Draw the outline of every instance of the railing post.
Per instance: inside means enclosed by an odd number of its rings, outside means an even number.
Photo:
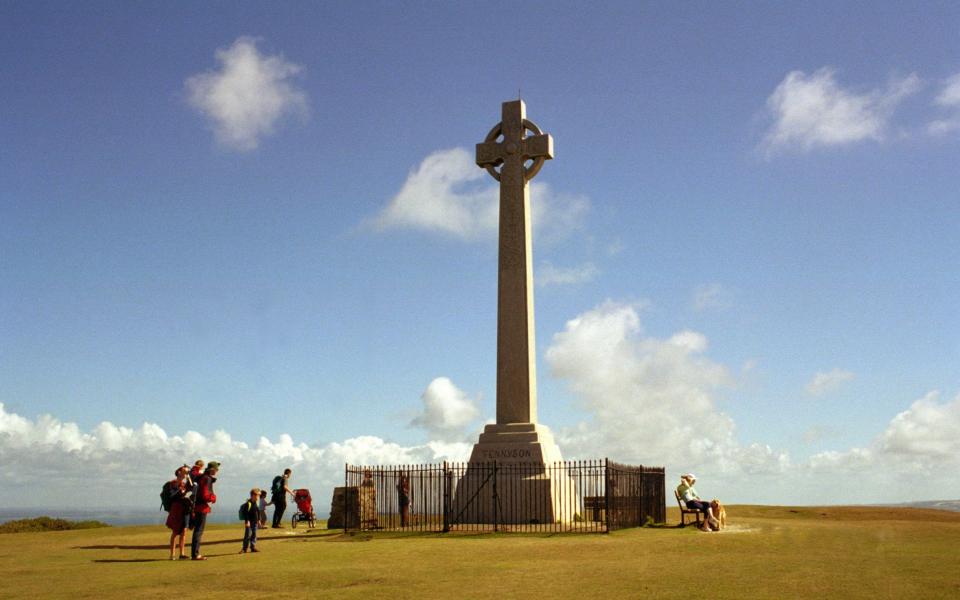
[[[603,472],[605,504],[604,515],[606,529],[606,533],[610,532],[611,513],[610,492],[610,483],[609,458],[605,458]]]
[[[348,463],[345,463],[344,476],[343,506],[343,522],[344,534],[346,534],[348,528],[347,513],[348,499],[347,501],[348,478]]]
[[[499,516],[499,512],[498,508],[499,500],[497,488],[497,462],[493,460],[492,467],[492,480],[493,486],[492,491],[494,518],[494,531],[498,532]]]
[[[451,486],[447,460],[443,462],[442,484],[442,505],[443,533],[448,533],[450,529],[449,521],[450,499]]]

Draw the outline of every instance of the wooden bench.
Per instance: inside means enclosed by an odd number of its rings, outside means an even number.
[[[585,520],[595,522],[603,522],[604,514],[606,507],[606,496],[586,496],[584,499],[584,504]]]
[[[674,489],[674,494],[681,512],[681,527],[686,527],[685,519],[686,515],[691,514],[695,516],[697,527],[701,526],[702,513],[698,510],[687,508],[684,502],[681,498],[678,492]]]

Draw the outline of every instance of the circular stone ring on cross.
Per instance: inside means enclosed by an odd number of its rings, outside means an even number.
[[[528,181],[534,177],[542,167],[545,161],[544,157],[538,157],[533,159],[533,163],[528,167],[524,167],[524,179]],[[503,125],[502,120],[490,130],[484,141],[487,142],[495,142],[502,133]],[[525,135],[528,131],[535,135],[542,135],[542,132],[538,126],[528,119],[523,119],[522,124]],[[500,174],[495,165],[486,165],[485,168],[492,177],[498,181],[501,179]],[[519,146],[514,142],[510,142],[505,146],[505,151],[509,154],[515,154],[520,150]]]

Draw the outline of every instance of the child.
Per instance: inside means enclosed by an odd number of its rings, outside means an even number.
[[[200,481],[200,476],[203,475],[203,460],[199,460],[194,463],[189,475],[187,475],[187,486],[194,495],[196,499],[197,485]],[[187,465],[183,465],[185,469]]]
[[[250,492],[250,497],[243,507],[242,512],[244,517],[245,529],[242,549],[240,553],[246,553],[249,547],[250,552],[258,552],[256,545],[257,529],[260,522],[260,509],[259,505],[260,497],[260,490],[254,487]]]
[[[198,489],[199,480],[203,473],[205,464],[204,460],[197,460],[192,468],[190,468],[186,480],[186,491],[185,496],[190,500],[191,504],[196,501]],[[188,528],[194,530],[194,524],[192,516],[192,505],[188,519]],[[188,468],[185,464],[183,468]]]
[[[259,519],[258,528],[266,528],[266,508],[268,504],[266,500],[267,494],[267,490],[260,490],[259,505]]]

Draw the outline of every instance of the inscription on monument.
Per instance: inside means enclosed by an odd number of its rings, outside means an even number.
[[[528,461],[533,457],[532,450],[525,448],[508,448],[484,447],[478,449],[480,456],[483,461],[505,460]]]

